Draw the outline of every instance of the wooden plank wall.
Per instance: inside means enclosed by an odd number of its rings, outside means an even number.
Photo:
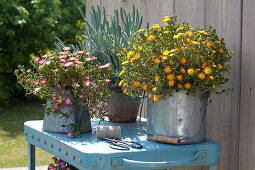
[[[212,26],[216,29],[219,36],[225,39],[228,48],[236,52],[232,59],[231,63],[232,71],[228,76],[230,80],[226,86],[230,88],[229,93],[220,96],[216,95],[212,96],[213,103],[210,103],[207,110],[207,137],[220,141],[221,145],[221,157],[219,166],[219,170],[254,170],[255,164],[253,160],[255,157],[255,107],[253,108],[255,96],[255,76],[252,75],[255,73],[255,48],[251,46],[255,45],[255,35],[252,30],[255,30],[255,10],[252,9],[255,5],[255,0],[87,0],[87,17],[92,5],[99,5],[101,9],[104,6],[108,15],[112,14],[113,10],[121,6],[130,12],[134,3],[138,9],[140,13],[144,18],[143,26],[145,29],[147,21],[151,24],[162,24],[162,17],[169,15],[176,15],[180,22],[188,22],[193,26],[207,27]],[[194,167],[190,168],[178,168],[175,170],[205,170],[210,169],[207,167]]]

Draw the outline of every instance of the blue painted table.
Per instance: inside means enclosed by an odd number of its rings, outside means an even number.
[[[90,170],[114,170],[118,169],[123,170],[130,170],[145,169],[149,170],[154,169],[159,169],[179,167],[196,166],[209,165],[211,170],[217,170],[217,165],[219,161],[220,151],[219,142],[209,139],[205,143],[186,145],[173,145],[158,143],[146,140],[146,136],[140,128],[139,129],[138,123],[120,123],[122,124],[106,122],[107,125],[117,125],[121,126],[122,132],[122,139],[135,141],[141,143],[144,147],[141,149],[132,149],[124,151],[110,149],[108,141],[97,140],[94,133],[90,133],[82,134],[82,137],[73,139],[69,139],[66,134],[61,134],[47,133],[42,131],[43,120],[37,121],[27,121],[24,125],[25,139],[29,144],[28,153],[29,151],[29,170],[35,170],[35,146],[47,151],[71,164],[79,169]],[[98,120],[93,118],[92,123],[93,130],[98,124]],[[145,126],[145,118],[142,122],[143,126]]]

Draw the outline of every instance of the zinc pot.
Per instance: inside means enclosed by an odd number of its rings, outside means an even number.
[[[154,104],[151,100],[148,100],[147,111],[147,122],[148,140],[152,140],[152,135],[172,137],[180,139],[180,144],[187,144],[200,143],[205,141],[206,137],[206,119],[205,117],[208,100],[208,94],[204,93],[203,94],[199,93],[195,96],[187,95],[185,90],[181,90],[183,91],[173,93],[173,96],[169,96],[164,99]]]
[[[92,131],[90,119],[89,110],[84,107],[74,103],[75,99],[74,95],[72,94],[72,90],[66,90],[66,95],[70,97],[73,103],[73,104],[69,106],[61,107],[57,110],[51,109],[51,110],[50,114],[46,113],[46,111],[45,112],[43,124],[43,131],[53,133],[66,133],[69,131],[75,131],[78,129],[82,130],[79,132],[84,133]],[[46,108],[46,110],[51,108],[53,107],[53,101],[47,101]]]
[[[113,90],[113,99],[108,109],[109,111],[109,120],[112,122],[123,123],[134,122],[136,121],[140,100],[136,99],[132,99],[123,93],[120,87],[111,88],[112,92]]]

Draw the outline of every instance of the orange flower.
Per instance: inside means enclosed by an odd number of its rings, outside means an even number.
[[[146,84],[142,85],[142,89],[143,91],[147,91],[148,90],[148,86],[149,85]]]
[[[123,94],[126,94],[127,93],[127,89],[126,87],[123,91]]]
[[[209,78],[213,80],[215,78],[213,76],[209,76]]]
[[[156,94],[153,98],[153,102],[156,103],[159,101],[159,98]]]
[[[170,66],[166,66],[164,69],[164,72],[167,74],[171,72],[172,70]]]
[[[177,84],[177,86],[179,89],[183,89],[183,88],[182,84]]]
[[[152,95],[150,91],[148,94],[148,99],[152,99]]]
[[[152,34],[151,33],[148,37],[148,41],[152,42],[153,41],[155,40],[155,36]]]
[[[204,73],[208,75],[212,72],[212,71],[211,67],[207,66],[204,68]]]
[[[203,80],[204,78],[205,80],[206,75],[202,72],[198,74],[198,77]]]
[[[139,87],[140,86],[140,82],[136,81],[132,84],[136,87]]]
[[[181,66],[180,70],[182,74],[185,74],[186,72],[186,70],[182,67]]]
[[[184,57],[182,57],[179,62],[183,65],[185,65],[187,63],[187,59]]]
[[[174,85],[174,80],[169,80],[168,83],[169,87],[175,86]]]
[[[212,50],[212,53],[216,53],[216,51],[214,50]]]
[[[228,65],[227,66],[228,73],[230,73],[231,69],[231,67],[232,66]]]
[[[182,75],[177,75],[177,78],[180,82],[183,78],[182,77]]]
[[[219,53],[223,54],[224,52],[225,51],[221,48],[219,48]]]
[[[160,59],[158,58],[157,57],[154,61],[155,64],[159,64],[160,63]]]
[[[163,60],[167,60],[168,59],[167,56],[162,55],[160,56]]]
[[[218,64],[218,68],[221,69],[223,68],[221,64]]]
[[[174,80],[174,76],[175,78],[174,74],[169,74],[168,76],[167,74],[167,79],[170,80]]]
[[[192,43],[192,41],[188,36],[187,41],[188,43]]]
[[[195,69],[191,68],[187,70],[187,73],[192,76],[193,74],[194,76],[194,70]]]
[[[189,83],[185,83],[184,88],[188,90],[191,88],[191,84]]]
[[[207,48],[211,48],[212,46],[212,41],[211,43],[208,39],[205,43],[205,47]]]
[[[209,62],[205,61],[202,63],[202,67],[206,67],[208,63]]]
[[[190,31],[188,31],[184,33],[187,34],[185,35],[191,36],[194,34]]]
[[[138,60],[140,58],[140,54],[139,53],[135,55],[134,56],[131,60],[131,61],[134,60]]]
[[[157,81],[161,78],[159,77],[161,76],[157,75],[154,77],[155,81]]]
[[[153,85],[153,82],[151,81],[150,80],[149,85]]]

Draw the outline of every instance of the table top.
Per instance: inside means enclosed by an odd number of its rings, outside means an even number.
[[[138,122],[130,123],[121,123],[103,122],[103,124],[117,126],[121,126],[121,139],[123,140],[139,142],[143,145],[143,149],[137,149],[123,150],[125,151],[110,149],[108,141],[98,140],[93,132],[81,134],[81,137],[69,139],[66,134],[61,134],[49,133],[42,131],[43,120],[37,120],[33,121],[28,121],[24,123],[25,140],[30,143],[43,149],[53,154],[70,163],[80,169],[106,169],[104,170],[113,169],[138,169],[137,166],[141,169],[149,169],[174,167],[191,166],[218,164],[220,150],[218,141],[208,139],[204,142],[199,144],[183,145],[174,145],[152,142],[154,141],[148,141],[146,135],[141,129]],[[91,122],[93,131],[99,123],[98,119],[92,119]],[[142,119],[142,126],[146,125],[146,119]],[[191,160],[196,157],[195,161]]]

